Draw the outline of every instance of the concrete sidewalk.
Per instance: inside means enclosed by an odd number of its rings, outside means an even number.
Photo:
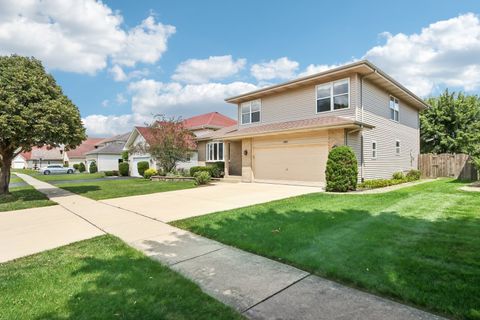
[[[21,175],[23,179],[64,207],[95,225],[101,230],[116,235],[132,246],[142,251],[147,255],[177,271],[198,284],[205,292],[243,313],[247,317],[253,319],[413,319],[440,319],[440,317],[397,303],[331,282],[290,266],[230,247],[222,244],[173,227],[154,219],[103,203],[72,194],[30,177]]]

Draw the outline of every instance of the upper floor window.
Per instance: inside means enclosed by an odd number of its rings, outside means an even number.
[[[256,123],[260,122],[261,102],[260,100],[256,100],[247,102],[241,104],[241,123],[244,124]]]
[[[224,143],[222,142],[211,142],[206,144],[206,160],[209,161],[224,161]]]
[[[396,98],[392,96],[390,96],[390,101],[389,105],[390,109],[390,119],[395,121],[399,121],[399,100]]]
[[[349,79],[340,80],[316,86],[316,93],[317,113],[336,110],[340,109],[344,109],[349,107]]]

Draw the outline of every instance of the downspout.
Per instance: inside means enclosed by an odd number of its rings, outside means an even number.
[[[361,76],[360,81],[360,105],[361,109],[360,122],[361,122],[360,129],[360,154],[361,152],[360,161],[360,178],[361,182],[364,182],[364,146],[363,125],[364,116],[363,95],[363,82],[364,76]]]

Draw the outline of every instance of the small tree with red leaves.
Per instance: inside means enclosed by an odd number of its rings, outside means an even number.
[[[157,163],[162,169],[166,173],[172,172],[176,167],[179,162],[187,161],[196,147],[195,137],[192,132],[185,127],[181,118],[167,118],[164,116],[157,116],[157,120],[149,126],[148,134],[144,137],[146,141],[133,147],[130,151],[132,153],[148,153]]]

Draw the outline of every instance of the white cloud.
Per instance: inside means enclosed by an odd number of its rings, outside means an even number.
[[[295,77],[295,74],[299,66],[298,62],[290,60],[286,57],[283,57],[276,60],[269,60],[271,61],[255,64],[251,68],[251,73],[256,79],[260,81],[264,80],[281,79],[290,79]]]
[[[101,102],[102,107],[108,107],[110,102],[108,99],[106,99]]]
[[[234,60],[231,55],[226,55],[224,56],[211,56],[207,59],[190,59],[183,62],[177,67],[172,79],[176,81],[191,83],[205,83],[211,80],[217,80],[226,78],[234,75],[244,68],[247,59],[242,59]]]
[[[48,68],[72,72],[92,74],[105,68],[109,59],[112,58],[119,64],[131,66],[138,62],[155,63],[166,49],[167,40],[175,31],[174,27],[155,22],[154,18],[150,16],[139,25],[130,30],[122,29],[123,17],[117,12],[112,11],[107,5],[99,1],[91,0],[33,0],[27,1],[5,0],[0,2],[0,55],[6,55],[14,53],[29,56],[34,56],[43,61]]]
[[[314,74],[319,73],[335,68],[339,67],[346,64],[352,63],[355,61],[353,60],[348,62],[340,64],[328,65],[325,64],[321,65],[316,65],[312,64],[308,65],[306,69],[302,72],[298,74],[298,77],[302,77]]]
[[[128,114],[124,115],[91,115],[84,118],[82,120],[89,136],[96,137],[107,137],[128,132],[132,130],[134,125],[143,125],[152,121],[154,118],[144,117],[140,117],[133,114]]]
[[[174,34],[176,30],[174,26],[164,25],[161,23],[156,23],[153,16],[149,16],[139,25],[128,31],[126,41],[121,51],[116,52],[113,56],[114,62],[124,65],[132,67],[138,62],[149,63],[154,63],[158,61],[162,55],[167,49],[167,41],[170,36]]]
[[[160,114],[173,112],[178,115],[190,115],[213,111],[222,111],[216,109],[225,107],[224,99],[228,97],[247,92],[257,88],[255,85],[243,82],[234,82],[226,84],[220,83],[190,84],[184,85],[175,82],[169,83],[164,83],[149,79],[148,78],[129,84],[129,90],[132,94],[132,111],[137,114],[143,115]],[[226,109],[227,113],[235,108]]]
[[[369,59],[410,89],[419,95],[424,96],[428,95],[438,86],[456,87],[469,91],[480,89],[480,21],[478,15],[467,13],[451,19],[436,22],[422,29],[420,33],[408,35],[401,33],[393,35],[389,33],[383,33],[386,40],[385,44],[374,47],[365,54],[364,58]]]
[[[119,82],[126,81],[142,77],[148,76],[150,74],[149,73],[148,69],[136,70],[131,71],[127,73],[124,71],[122,67],[117,64],[114,65],[114,66],[109,69],[109,73],[111,74],[114,81]]]
[[[127,101],[128,103],[128,99],[126,98],[125,97],[122,93],[120,93],[116,95],[116,102],[118,105],[122,105],[126,103]]]

